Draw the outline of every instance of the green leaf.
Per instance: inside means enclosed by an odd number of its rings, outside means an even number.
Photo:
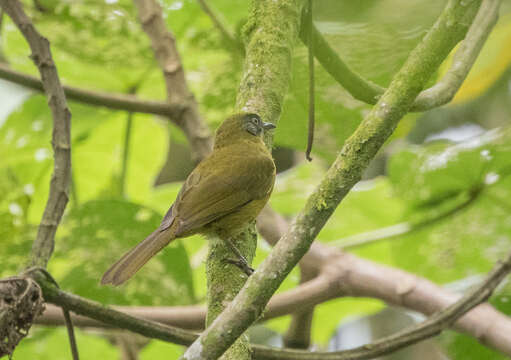
[[[80,295],[106,303],[153,305],[163,304],[167,305],[188,304],[194,301],[193,282],[187,254],[180,241],[174,241],[152,260],[132,279],[124,286],[117,288],[99,285],[99,281],[105,270],[125,252],[142,240],[159,225],[161,215],[148,208],[123,200],[92,200],[69,212],[59,231],[56,243],[56,252],[49,269],[59,281],[61,287]]]
[[[30,336],[23,340],[16,349],[13,355],[13,359],[36,359],[41,360],[70,359],[71,356],[67,332],[64,327],[49,330],[39,328],[31,330]],[[87,359],[103,358],[108,359],[118,358],[119,354],[118,350],[108,342],[106,338],[75,328],[77,345],[79,352],[80,358]]]
[[[463,143],[452,145],[435,143],[421,147],[415,146],[405,149],[393,157],[390,162],[389,173],[397,196],[401,197],[407,204],[409,217],[417,219],[429,212],[442,211],[449,207],[458,209],[436,221],[393,242],[394,246],[394,259],[399,266],[438,282],[448,282],[474,274],[487,272],[495,261],[508,251],[511,241],[511,224],[509,217],[511,190],[511,178],[508,173],[511,168],[511,158],[510,133],[509,129],[502,131],[495,130]],[[464,206],[460,206],[466,199],[471,200]]]
[[[142,349],[139,355],[141,360],[178,360],[184,352],[184,347],[175,344],[158,341],[151,341],[147,346]]]
[[[441,335],[440,342],[446,350],[446,355],[453,360],[502,360],[509,359],[509,357],[482,345],[478,341],[472,337],[467,335],[451,331],[447,331]]]

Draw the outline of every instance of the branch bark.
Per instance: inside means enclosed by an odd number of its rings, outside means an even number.
[[[157,1],[153,0],[133,0],[137,7],[140,21],[143,29],[147,34],[151,41],[152,47],[154,51],[156,59],[162,70],[166,86],[167,95],[167,99],[170,104],[176,104],[185,105],[183,112],[177,121],[179,126],[184,132],[190,143],[192,151],[192,158],[198,162],[209,154],[212,148],[212,137],[209,129],[200,116],[197,103],[193,95],[189,90],[187,85],[184,71],[173,34],[167,30],[165,22],[163,18],[161,8]]]
[[[390,135],[400,119],[408,110],[430,76],[466,32],[466,22],[471,23],[481,2],[475,0],[467,6],[464,2],[451,0],[446,7],[435,24],[418,46],[414,49],[407,60],[377,104],[346,143],[338,157],[315,192],[311,195],[305,207],[267,258],[250,278],[235,299],[228,306],[188,349],[184,355],[183,359],[215,359],[222,355],[230,346],[262,313],[270,298],[287,275],[309,248],[312,242],[340,202],[360,178],[364,169]],[[280,102],[274,103],[271,98],[258,96],[263,101],[273,105],[276,112],[280,110]],[[303,3],[285,4],[295,6],[287,9],[287,13],[302,9]],[[288,31],[281,35],[288,36],[293,33]],[[258,46],[260,52],[264,52],[264,46]],[[253,86],[251,91],[257,91],[259,87]],[[248,46],[247,56],[253,50]],[[259,67],[265,67],[263,61]]]
[[[71,86],[63,85],[64,92],[68,99],[95,106],[103,106],[112,109],[120,110],[158,115],[167,117],[177,125],[185,106],[184,104],[170,104],[166,102],[162,102],[140,99],[135,96],[122,94],[115,94],[97,91],[87,90]],[[0,62],[0,78],[4,79],[37,91],[44,91],[42,82],[36,77],[19,72],[12,69],[6,64]]]
[[[255,352],[257,356],[267,360],[341,360],[371,359],[377,356],[388,354],[402,348],[439,334],[453,323],[464,314],[479,304],[487,300],[498,285],[507,275],[511,270],[511,254],[509,254],[505,260],[496,265],[481,284],[473,289],[455,303],[441,311],[434,314],[422,323],[412,326],[390,336],[385,337],[363,346],[348,350],[328,353],[305,353],[301,351],[265,349],[257,349]]]
[[[54,248],[54,237],[68,201],[68,194],[71,175],[71,159],[70,122],[71,116],[61,84],[51,54],[48,40],[40,35],[24,12],[21,3],[16,0],[4,0],[0,4],[4,11],[8,14],[19,29],[29,44],[32,53],[30,57],[38,68],[41,75],[42,82],[53,117],[53,127],[52,144],[54,152],[54,166],[50,186],[49,195],[36,238],[33,245],[30,263],[34,266],[46,267]]]

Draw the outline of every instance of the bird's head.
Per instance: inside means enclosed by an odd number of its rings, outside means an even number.
[[[241,138],[250,139],[261,138],[261,136],[264,132],[275,128],[276,126],[269,122],[264,122],[259,115],[252,113],[240,113],[232,116],[226,119],[217,130],[215,140],[215,147],[227,145],[235,138]]]
[[[262,121],[258,114],[244,114],[241,118],[242,123],[242,127],[245,131],[254,136],[259,136],[266,130],[274,129],[276,127],[273,123],[267,122]]]

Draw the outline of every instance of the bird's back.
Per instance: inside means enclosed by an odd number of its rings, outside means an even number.
[[[231,145],[217,149],[196,168],[188,177],[171,209],[162,222],[162,227],[176,226],[176,233],[178,237],[200,232],[206,232],[213,228],[223,227],[236,229],[255,218],[266,202],[273,188],[275,176],[275,167],[269,151],[265,148],[261,141],[260,146],[256,143],[235,142]],[[247,208],[237,216],[233,214],[244,208]],[[230,219],[234,220],[232,224],[228,223]],[[216,226],[210,226],[216,222]]]

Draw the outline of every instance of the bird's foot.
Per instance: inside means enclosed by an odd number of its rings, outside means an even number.
[[[243,258],[234,259],[227,258],[225,261],[236,266],[241,270],[248,276],[252,275],[254,271],[254,269],[253,268],[249,266],[248,262]]]

